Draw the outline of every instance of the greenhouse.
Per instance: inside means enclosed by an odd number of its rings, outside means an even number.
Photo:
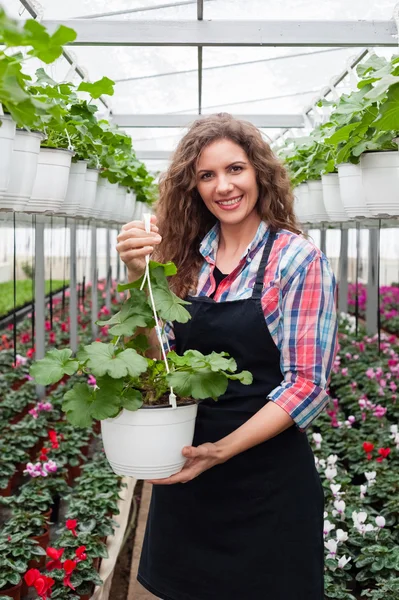
[[[399,600],[399,5],[389,0],[295,0],[68,0],[0,0],[0,600]]]

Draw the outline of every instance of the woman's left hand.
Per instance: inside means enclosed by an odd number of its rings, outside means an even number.
[[[168,485],[178,483],[187,483],[195,478],[203,472],[224,461],[221,456],[220,448],[215,443],[205,443],[196,447],[190,446],[183,448],[182,453],[187,459],[181,471],[167,478],[154,480],[147,480],[151,483],[157,485]]]

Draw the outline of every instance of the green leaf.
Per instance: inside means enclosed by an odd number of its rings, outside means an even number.
[[[166,278],[164,270],[162,267],[157,267],[151,272],[152,286],[155,305],[160,318],[166,321],[176,321],[180,323],[187,323],[191,317],[189,312],[183,306],[191,304],[181,299],[170,290]]]
[[[325,139],[326,144],[336,145],[342,141],[347,141],[352,131],[359,127],[359,122],[355,122],[357,123],[352,123],[340,128],[330,137]]]
[[[95,389],[94,400],[91,405],[90,413],[93,418],[100,420],[116,417],[120,410],[121,402],[120,396],[123,388],[123,381],[113,379],[107,375],[97,378],[96,382],[99,389]]]
[[[128,342],[127,347],[129,347],[133,348],[143,354],[150,348],[150,345],[147,338],[145,334],[139,334],[132,339]]]
[[[30,374],[39,385],[49,385],[58,382],[65,374],[72,375],[78,370],[79,362],[70,358],[72,354],[71,349],[66,349],[60,350],[54,349],[48,352],[47,352],[44,358],[34,363],[30,369]]]
[[[35,74],[37,79],[37,83],[46,83],[52,86],[56,86],[57,82],[50,77],[45,71],[43,68],[38,68],[40,69],[37,69]]]
[[[80,427],[88,427],[92,424],[91,408],[94,397],[94,391],[92,387],[85,383],[77,383],[64,396],[62,405],[62,409],[66,414],[69,421],[74,425]]]
[[[77,36],[76,32],[72,29],[61,25],[51,37],[43,26],[38,21],[31,19],[24,24],[24,29],[29,36],[29,40],[33,48],[28,53],[29,55],[34,56],[47,64],[54,62],[62,53],[64,45],[75,40]]]
[[[375,127],[380,131],[394,131],[399,132],[399,82],[390,88],[387,95],[387,100],[380,106],[380,114],[378,118],[374,123]]]
[[[173,262],[161,263],[154,261],[150,261],[149,266],[150,272],[159,267],[162,267],[164,271],[165,277],[176,275],[177,271],[176,265]],[[127,290],[131,290],[136,288],[140,288],[142,283],[143,277],[140,278],[140,279],[134,282],[125,284],[118,284],[117,289],[118,292],[122,292]]]
[[[124,408],[131,411],[135,411],[139,409],[143,404],[142,396],[141,391],[129,388],[124,394],[121,398],[121,402],[123,407]]]
[[[78,91],[88,92],[92,98],[97,99],[104,94],[112,96],[114,93],[114,88],[115,82],[106,77],[102,77],[102,79],[92,83],[87,82],[83,82],[78,86]]]
[[[225,393],[228,383],[226,376],[221,373],[214,373],[210,368],[204,368],[194,373],[183,371],[175,371],[168,374],[166,378],[169,385],[173,387],[175,392],[182,397],[191,397],[198,400],[208,398],[216,399]]]
[[[85,347],[85,353],[88,357],[87,365],[90,369],[94,376],[99,377],[109,374],[111,378],[118,379],[129,375],[132,377],[137,377],[142,373],[146,371],[148,364],[146,359],[138,354],[134,349],[129,348],[117,354],[113,344],[106,344],[99,342],[94,342],[90,345]]]
[[[103,321],[97,321],[97,324],[104,326],[111,326],[109,331],[112,335],[119,336],[123,335],[128,336],[132,336],[138,327],[152,327],[155,325],[152,310],[148,304],[146,295],[144,291],[136,290],[131,290],[131,297],[125,303],[120,311],[107,320]]]
[[[251,385],[253,381],[253,377],[251,373],[248,371],[243,371],[239,373],[237,373],[232,375],[228,374],[227,377],[232,380],[236,380],[240,381],[243,385]]]

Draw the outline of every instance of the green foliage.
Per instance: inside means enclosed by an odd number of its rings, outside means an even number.
[[[14,309],[14,302],[13,281],[0,282],[0,317],[7,314]],[[16,280],[16,307],[19,308],[32,301],[32,280]],[[53,280],[52,284],[53,294],[62,289],[63,281],[59,280]],[[48,295],[50,291],[50,282],[48,279],[45,283],[45,294]],[[65,281],[66,285],[68,285],[70,281]]]
[[[41,385],[48,385],[56,383],[65,375],[73,375],[78,369],[79,365],[78,361],[71,359],[72,351],[69,349],[54,349],[47,352],[46,357],[36,362],[30,369],[31,376]]]

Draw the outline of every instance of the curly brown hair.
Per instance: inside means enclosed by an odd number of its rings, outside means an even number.
[[[198,192],[196,185],[196,164],[203,149],[216,140],[227,139],[242,147],[256,172],[259,194],[257,209],[262,220],[269,223],[271,230],[286,229],[297,234],[301,234],[293,209],[294,197],[287,172],[283,165],[276,157],[258,129],[251,123],[237,119],[226,113],[220,113],[196,120],[178,144],[170,166],[160,180],[158,201],[156,211],[162,241],[156,250],[154,257],[162,262],[173,261],[178,269],[177,275],[171,278],[171,287],[178,296],[183,297],[191,290],[195,289],[198,279],[198,274],[203,261],[199,248],[202,239],[217,221],[216,217],[207,209]]]

